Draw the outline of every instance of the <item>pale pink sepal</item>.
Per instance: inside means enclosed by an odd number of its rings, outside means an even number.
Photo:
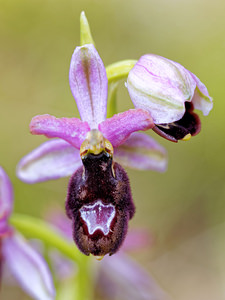
[[[7,220],[11,213],[13,208],[13,198],[14,198],[12,185],[10,180],[8,176],[2,167],[0,165],[0,218],[1,228],[5,227],[4,223],[8,221]]]
[[[129,257],[121,252],[111,256],[105,256],[101,263],[100,273],[99,280],[99,286],[106,294],[107,299],[111,297],[114,299],[133,300],[169,300],[169,297],[149,274],[139,264]]]
[[[167,167],[167,154],[166,150],[151,137],[145,134],[141,133],[134,133],[121,145],[115,149],[114,158],[117,162],[121,164],[122,166],[140,170],[154,170],[160,172],[166,171]]]
[[[151,115],[155,124],[170,123],[181,119],[185,111],[185,101],[193,102],[195,108],[201,109],[207,115],[212,107],[212,98],[210,97],[206,88],[196,76],[179,64],[163,57],[152,54],[148,54],[141,57],[129,74],[127,82],[128,91],[133,102],[136,108],[141,108],[148,111]],[[199,97],[202,99],[194,100],[194,96],[197,90],[200,90]]]
[[[15,234],[10,237],[4,239],[4,243],[2,245],[2,249],[5,260],[12,273],[26,292],[35,299],[40,300],[51,300],[55,299],[55,291],[51,275],[47,265],[45,261],[40,254],[33,249],[23,237],[18,234]]]
[[[103,133],[104,137],[110,141],[115,148],[126,141],[125,140],[129,137],[131,133],[142,130],[143,131],[150,129],[154,126],[151,116],[148,112],[141,109],[132,109],[134,110],[129,110],[122,113],[117,114],[99,124],[99,130]]]
[[[76,101],[81,118],[83,121],[87,121],[91,128],[91,129],[96,128],[99,123],[106,119],[107,101],[107,92],[108,82],[104,65],[98,53],[95,48],[93,44],[88,44],[76,48],[72,56],[69,73],[69,81],[71,90],[74,97]]]
[[[137,251],[149,249],[153,244],[155,240],[155,237],[151,234],[149,230],[142,228],[132,228],[128,233],[123,244],[121,248],[122,251]]]
[[[34,117],[31,121],[30,126],[30,130],[32,134],[40,135],[44,135],[49,138],[54,138],[58,137],[66,141],[79,150],[82,143],[86,137],[87,132],[89,132],[90,128],[87,122],[83,122],[79,119],[75,118],[57,118],[50,115],[46,114],[44,115],[39,115]]]
[[[190,72],[191,76],[192,76],[196,83],[196,87],[192,101],[193,104],[195,109],[198,109],[202,111],[205,116],[209,114],[209,113],[213,107],[213,101],[212,97],[210,97],[207,89],[205,85],[201,82],[197,76]]]
[[[17,174],[18,178],[27,183],[34,183],[48,180],[57,179],[63,177],[72,175],[82,164],[78,150],[63,140],[57,139],[55,140],[47,141],[21,159],[17,167]]]

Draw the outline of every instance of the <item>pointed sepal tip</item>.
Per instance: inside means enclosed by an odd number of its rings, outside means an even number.
[[[80,15],[80,45],[82,46],[86,44],[91,44],[95,45],[94,40],[93,40],[89,24],[84,11],[82,11]]]

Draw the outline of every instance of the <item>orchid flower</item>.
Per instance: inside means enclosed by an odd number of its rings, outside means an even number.
[[[87,44],[76,48],[72,56],[69,73],[70,88],[77,104],[81,118],[59,118],[49,115],[36,116],[31,120],[30,129],[32,134],[43,135],[49,138],[61,138],[44,144],[33,152],[22,159],[18,166],[17,173],[20,179],[29,183],[52,179],[73,174],[70,180],[66,204],[67,216],[73,220],[73,237],[79,249],[86,255],[92,254],[96,256],[103,256],[108,253],[113,254],[119,249],[127,233],[128,221],[133,217],[135,209],[132,198],[129,180],[125,171],[116,161],[131,167],[142,169],[154,169],[160,171],[166,170],[166,157],[164,149],[148,136],[135,131],[151,129],[154,125],[149,113],[141,109],[133,109],[117,114],[106,120],[107,106],[107,94],[108,82],[105,68],[101,59],[93,44]]]
[[[192,73],[186,69],[180,64],[165,58],[152,54],[148,54],[141,57],[129,73],[127,80],[127,88],[135,107],[148,111],[152,118],[155,125],[152,129],[157,133],[167,139],[176,142],[179,140],[187,140],[200,132],[201,126],[200,120],[197,114],[193,112],[194,108],[202,111],[204,115],[208,115],[213,106],[212,100],[205,85]]]
[[[39,253],[34,250],[24,238],[10,226],[8,220],[12,212],[13,206],[13,191],[11,183],[7,175],[1,166],[0,169],[0,255],[0,267],[2,267],[2,261],[6,265],[25,291],[33,298],[39,300],[48,300],[55,299],[55,292],[50,272],[46,263]]]

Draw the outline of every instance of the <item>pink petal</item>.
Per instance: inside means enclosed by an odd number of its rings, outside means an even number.
[[[4,223],[6,223],[8,218],[10,215],[12,211],[13,207],[13,198],[14,198],[12,185],[8,176],[2,167],[0,165],[0,216],[1,228],[5,227]]]
[[[185,102],[189,102],[193,101],[195,108],[201,109],[204,114],[208,114],[212,107],[212,100],[206,88],[197,77],[178,63],[168,59],[152,54],[148,54],[141,57],[129,74],[127,82],[127,87],[132,101],[135,107],[143,109],[149,112],[153,119],[155,124],[171,123],[180,119],[183,117],[185,110]]]
[[[53,138],[57,137],[63,139],[68,142],[76,148],[79,149],[82,143],[86,137],[87,132],[89,132],[90,128],[87,122],[83,122],[76,118],[57,118],[53,116],[47,114],[45,115],[41,115],[35,116],[32,120],[30,124],[30,130],[32,134],[40,135],[44,135],[49,138]]]
[[[154,243],[155,239],[155,238],[148,230],[139,228],[140,229],[134,229],[133,227],[133,229],[129,231],[127,236],[121,248],[121,250],[126,251],[130,251],[148,249]]]
[[[116,161],[122,165],[122,166],[140,170],[154,170],[160,172],[166,171],[167,167],[167,153],[165,149],[152,138],[146,134],[140,133],[134,133],[121,145],[115,149],[114,157]]]
[[[23,181],[27,183],[33,183],[50,180],[72,175],[82,164],[78,150],[63,140],[57,139],[56,140],[48,141],[44,143],[23,158],[22,158],[17,167],[17,176]]]
[[[69,80],[72,93],[76,101],[81,118],[83,121],[87,121],[91,128],[97,128],[97,125],[101,122],[106,119],[107,101],[107,89],[108,83],[105,68],[103,63],[98,53],[95,48],[92,44],[88,44],[81,47],[77,47],[74,52],[72,56],[70,67],[69,76]]]
[[[112,299],[129,300],[165,300],[169,300],[169,298],[166,294],[154,280],[140,265],[130,258],[120,252],[120,253],[114,255],[109,257],[107,256],[102,260],[101,264],[99,280],[99,289],[105,291],[107,299],[112,298]]]
[[[212,108],[213,108],[213,104],[212,102],[213,100],[211,96],[210,98],[208,91],[206,87],[199,79],[199,78],[192,73],[190,71],[191,76],[192,76],[196,83],[196,87],[194,95],[192,101],[194,105],[194,108],[197,109],[201,110],[203,113],[203,115],[208,115]]]
[[[6,238],[3,241],[3,245],[2,249],[5,260],[12,273],[16,278],[24,290],[32,297],[38,300],[48,300],[55,299],[55,292],[50,272],[46,263],[39,253],[36,252],[26,241],[23,237],[15,233],[12,237]]]
[[[129,74],[127,82],[128,91],[133,102],[136,108],[141,108],[148,111],[156,124],[165,123],[169,123],[180,119],[183,115],[185,111],[184,102],[190,100],[194,92],[194,87],[193,89],[194,82],[187,72],[185,74],[181,68],[181,74],[177,67],[173,65],[173,62],[165,58],[152,54],[148,54],[141,57]],[[187,85],[191,88],[186,88],[186,83],[182,76],[185,75],[185,79],[187,76]]]
[[[130,135],[132,133],[136,131],[142,130],[144,131],[153,127],[154,125],[151,117],[148,112],[141,109],[135,109],[129,110],[115,115],[111,118],[107,119],[100,124],[98,128],[103,134],[105,138],[109,140],[114,147],[116,147],[125,142],[125,141]]]

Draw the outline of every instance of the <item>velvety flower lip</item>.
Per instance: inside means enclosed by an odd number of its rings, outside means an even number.
[[[152,54],[148,54],[143,56],[142,56],[128,75],[127,84],[128,91],[133,102],[136,108],[141,108],[149,112],[152,117],[155,124],[159,124],[170,123],[181,119],[185,112],[185,102],[192,102],[194,107],[202,111],[204,115],[208,115],[213,106],[211,97],[210,97],[206,87],[196,76],[181,65],[168,59]]]
[[[83,158],[83,167],[79,168],[72,176],[69,182],[66,203],[66,212],[68,217],[72,219],[73,223],[73,236],[74,240],[81,252],[87,255],[91,254],[97,257],[102,257],[107,254],[111,255],[118,251],[124,240],[128,229],[128,222],[133,217],[135,210],[128,177],[126,173],[120,165],[113,162],[112,155],[105,151],[102,151],[98,154],[87,153]]]
[[[12,185],[9,178],[1,166],[0,169],[0,208],[1,212],[0,217],[0,251],[2,254],[2,259],[5,261],[6,265],[25,291],[34,298],[38,300],[51,300],[55,299],[55,291],[50,272],[44,259],[29,245],[27,241],[8,224],[8,219],[12,213],[13,205],[13,192]]]
[[[110,257],[104,257],[99,266],[97,276],[97,281],[96,281],[98,290],[108,299],[139,300],[160,300],[169,300],[170,298],[142,266],[129,257],[127,252],[136,251],[140,251],[149,247],[153,244],[154,239],[147,230],[141,229],[132,229],[128,234],[121,248],[120,252]],[[70,240],[72,235],[71,226],[71,221],[64,216],[63,212],[59,209],[54,208],[49,210],[46,216],[48,221],[59,230]],[[63,268],[66,263],[64,259],[58,256],[54,261],[63,271]],[[70,277],[72,277],[74,273],[74,265],[72,263],[67,264],[69,271]],[[61,274],[61,272],[58,268],[58,273]]]
[[[99,200],[97,202],[91,205],[84,205],[80,210],[81,217],[83,220],[87,225],[89,234],[93,235],[92,234],[96,231],[101,230],[105,236],[109,233],[111,224],[113,219],[115,216],[115,209],[113,205],[111,204],[106,205],[104,204]]]

